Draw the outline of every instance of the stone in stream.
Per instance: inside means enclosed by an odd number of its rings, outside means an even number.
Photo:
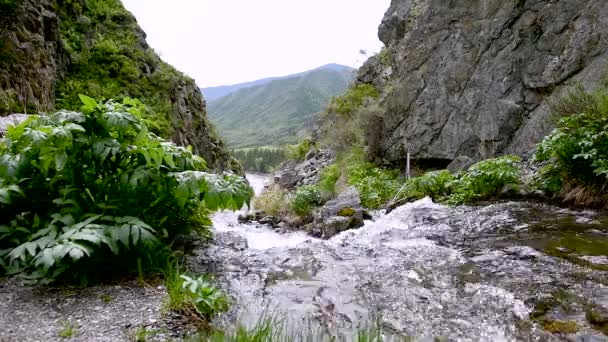
[[[358,190],[353,187],[349,187],[336,198],[329,201],[319,209],[315,211],[313,223],[309,224],[307,229],[314,237],[329,238],[337,234],[346,230],[360,227],[364,225],[363,216],[363,211]]]

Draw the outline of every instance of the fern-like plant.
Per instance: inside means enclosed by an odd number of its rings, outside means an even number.
[[[61,111],[48,116],[33,116],[18,126],[9,129],[5,140],[0,145],[0,259],[10,273],[26,273],[36,279],[52,280],[63,274],[79,276],[117,260],[124,264],[151,248],[165,248],[175,236],[200,228],[206,210],[227,209],[238,210],[251,199],[253,192],[246,180],[230,174],[216,175],[205,172],[205,161],[192,153],[190,148],[180,147],[149,132],[142,114],[146,107],[137,100],[126,99],[120,103],[112,101],[97,103],[94,99],[81,95],[83,106],[81,112]]]

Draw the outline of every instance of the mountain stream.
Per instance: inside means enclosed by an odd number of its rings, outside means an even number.
[[[237,223],[238,213],[221,212],[214,216],[215,240],[211,247],[197,254],[194,268],[213,273],[233,299],[233,309],[222,320],[252,326],[264,317],[280,318],[288,330],[297,331],[304,326],[335,336],[351,336],[354,331],[373,325],[381,328],[387,341],[393,336],[410,336],[414,340],[499,341],[608,341],[606,317],[608,306],[608,216],[598,212],[569,210],[543,204],[524,202],[502,202],[483,205],[450,207],[424,199],[400,207],[388,214],[379,211],[362,228],[344,232],[328,240],[315,239],[302,232],[278,233],[268,226]],[[258,175],[247,175],[258,194],[270,178]]]

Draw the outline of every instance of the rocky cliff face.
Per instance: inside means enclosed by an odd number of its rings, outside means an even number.
[[[445,0],[393,0],[379,29],[379,36],[386,46],[385,51],[369,60],[359,72],[358,82],[374,84],[382,90],[384,113],[373,157],[388,162],[397,163],[403,160],[408,149],[419,164],[444,166],[459,155],[482,158],[504,153],[530,154],[536,143],[552,130],[553,121],[551,105],[577,81],[590,88],[598,84],[608,68],[608,0],[475,0],[467,1]]]
[[[2,5],[0,13],[0,115],[9,112],[30,112],[45,111],[53,109],[56,80],[63,76],[69,63],[69,58],[60,41],[60,24],[58,16],[55,14],[50,0],[41,0],[37,1],[9,1]]]
[[[241,167],[230,154],[207,119],[205,102],[199,89],[194,81],[162,61],[146,42],[145,35],[132,15],[124,9],[119,0],[7,0],[0,3],[0,115],[23,112],[32,113],[44,112],[55,109],[77,110],[80,106],[78,94],[83,93],[96,98],[111,98],[120,99],[127,96],[140,99],[151,108],[150,117],[158,126],[152,130],[183,145],[191,145],[196,153],[204,157],[212,169],[242,172]]]

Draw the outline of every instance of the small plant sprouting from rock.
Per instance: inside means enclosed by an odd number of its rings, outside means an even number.
[[[74,323],[69,321],[64,321],[63,324],[62,329],[58,332],[58,336],[62,338],[67,339],[71,338],[75,335],[77,327],[78,326]]]
[[[111,302],[112,302],[113,298],[112,296],[107,294],[102,294],[100,298],[102,301],[103,302],[107,304]]]
[[[192,278],[186,275],[179,276],[183,279],[182,288],[187,291],[198,314],[206,318],[210,318],[217,314],[227,310],[228,306],[227,300],[221,290],[201,276],[197,278]]]

